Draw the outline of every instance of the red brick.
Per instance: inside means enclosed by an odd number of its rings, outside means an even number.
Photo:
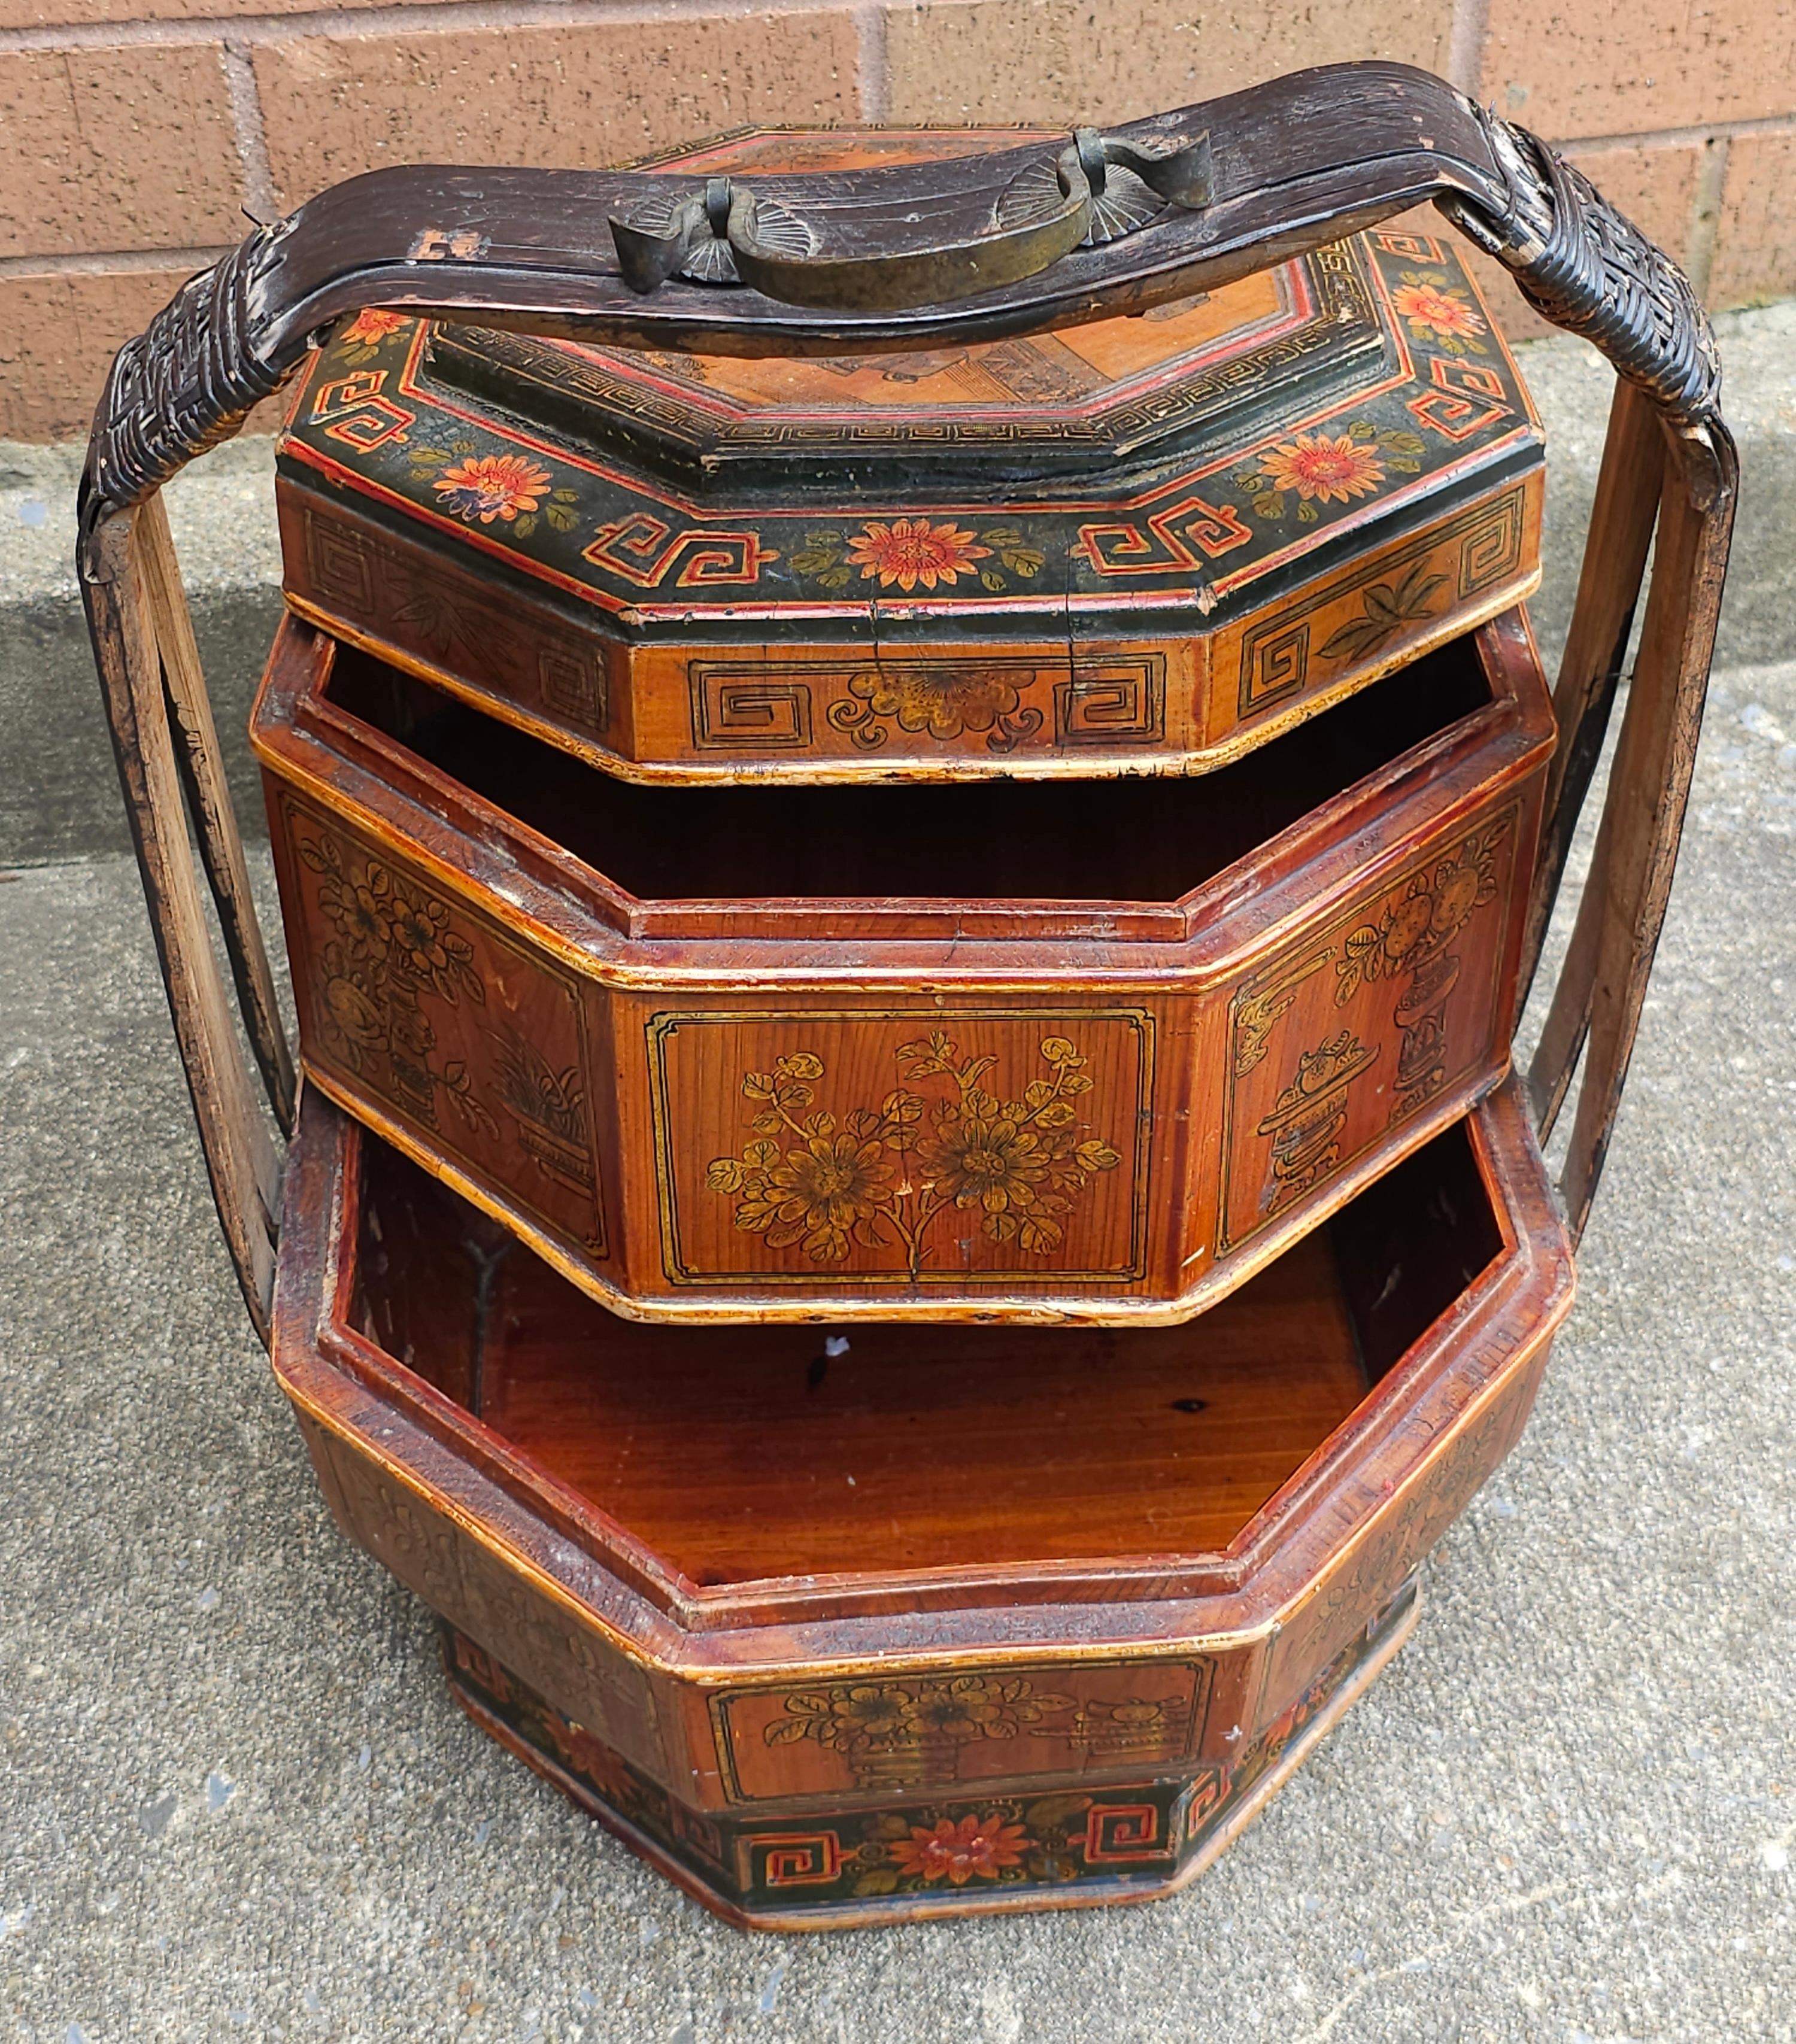
[[[317,36],[260,46],[253,52],[275,177],[285,205],[355,172],[410,161],[597,167],[743,125],[852,121],[857,116],[857,31],[846,10],[708,17],[540,29]]]
[[[1709,303],[1725,307],[1796,292],[1796,222],[1790,209],[1790,192],[1796,188],[1796,134],[1768,134],[1736,136],[1730,142],[1709,286]]]
[[[0,280],[0,439],[41,441],[86,436],[106,373],[118,347],[141,328],[184,280],[185,270],[167,271],[16,276]]]
[[[1552,140],[1633,134],[1796,112],[1796,0],[1595,0],[1595,4],[1567,5],[1567,0],[1491,0],[1481,90],[1500,112]]]
[[[0,159],[10,166],[0,216],[0,256],[15,256],[221,244],[240,236],[242,182],[218,47],[203,44],[185,46],[0,53]]]
[[[140,21],[172,21],[307,13],[324,7],[356,8],[389,5],[425,4],[425,0],[0,0],[0,29],[111,25]]]
[[[1271,0],[1234,0],[1199,16],[1180,0],[1111,0],[1100,8],[1064,0],[937,0],[936,4],[890,10],[886,29],[892,69],[890,119],[931,121],[1110,121],[1137,117],[1244,86],[1310,64],[1377,56],[1440,68],[1446,63],[1452,0],[1335,0],[1326,8],[1296,8]]]

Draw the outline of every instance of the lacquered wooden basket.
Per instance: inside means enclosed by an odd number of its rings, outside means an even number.
[[[1672,875],[1711,653],[1737,480],[1709,325],[1679,271],[1544,145],[1420,71],[1376,63],[1318,70],[1107,134],[929,152],[854,171],[387,171],[329,191],[194,280],[114,365],[84,478],[79,565],[128,807],[213,1189],[247,1304],[296,1404],[340,1519],[449,1621],[452,1684],[480,1721],[715,1907],[751,1923],[847,1921],[1161,1892],[1220,1847],[1361,1686],[1409,1622],[1414,1565],[1515,1438],[1559,1315],[1613,1123]],[[1575,612],[1548,722],[1525,624],[1490,617],[1533,574],[1525,517],[1518,578],[1404,642],[1249,720],[1200,683],[1160,761],[1198,779],[1075,783],[1046,732],[1080,673],[1042,665],[1017,774],[993,748],[896,744],[871,777],[940,782],[867,794],[794,786],[779,801],[1037,801],[1029,836],[1117,864],[1130,799],[1180,849],[1151,889],[960,893],[967,924],[950,936],[902,889],[860,928],[805,889],[754,894],[710,847],[577,839],[581,775],[613,770],[616,810],[738,792],[625,788],[625,779],[690,778],[627,620],[576,634],[625,723],[539,715],[544,702],[371,628],[348,651],[287,627],[257,713],[313,1071],[285,1175],[242,1048],[188,843],[192,828],[274,1124],[294,1132],[297,1091],[158,490],[326,341],[386,347],[404,321],[740,359],[975,347],[1163,306],[1315,254],[1429,201],[1620,373]],[[764,1166],[741,1108],[878,1115],[905,1045],[948,1117],[967,1058],[1030,1104],[1066,1078],[1082,1262],[998,1269],[1018,1234],[943,1231],[954,1281],[807,1252],[740,1220]],[[1650,550],[1654,567],[1590,876],[1526,1082],[1498,1085],[1621,679]],[[640,1047],[659,1041],[698,1116],[680,1158],[660,1151]],[[937,1465],[954,1443],[977,1464],[977,1524],[897,1466],[907,1433]],[[1259,775],[1206,866],[1184,866],[1200,796]],[[786,779],[860,778],[853,680],[832,739]],[[1556,1215],[1538,1155],[1578,1082]],[[294,464],[282,484],[290,531],[321,515]],[[456,1005],[493,989],[492,1027],[460,1041]],[[990,1301],[1073,1327],[978,1326]],[[1065,1377],[1088,1393],[1072,1431],[1044,1388]],[[689,1451],[701,1479],[671,1496],[661,1471]],[[1143,763],[1115,745],[1086,756],[1113,777]],[[779,1424],[793,1452],[767,1469],[757,1438]],[[379,993],[360,952],[401,950]],[[1044,1475],[1079,1501],[1043,1519]],[[299,603],[351,637],[316,586]]]

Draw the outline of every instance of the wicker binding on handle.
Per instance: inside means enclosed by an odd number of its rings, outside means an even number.
[[[1737,456],[1719,411],[1720,366],[1709,321],[1678,267],[1536,137],[1483,112],[1437,77],[1400,65],[1326,66],[1099,136],[869,174],[780,177],[775,190],[694,194],[666,173],[391,169],[334,186],[190,282],[116,360],[95,419],[83,485],[78,564],[126,804],[214,1197],[252,1320],[267,1339],[273,1285],[279,1166],[215,959],[187,841],[190,820],[225,938],[237,1002],[275,1120],[290,1132],[296,1088],[159,490],[188,460],[230,435],[342,315],[369,305],[613,344],[752,354],[906,348],[1073,322],[1213,287],[1429,202],[1513,273],[1521,292],[1548,319],[1594,342],[1619,375],[1575,614],[1554,694],[1560,735],[1550,782],[1523,981],[1530,980],[1610,716],[1650,548],[1655,559],[1635,670],[1585,894],[1528,1082],[1543,1139],[1583,1070],[1560,1189],[1575,1236],[1586,1220],[1616,1116],[1670,888],[1696,749],[1736,494]],[[1184,167],[1148,181],[1136,171],[1171,159]],[[644,261],[642,236],[667,245]]]

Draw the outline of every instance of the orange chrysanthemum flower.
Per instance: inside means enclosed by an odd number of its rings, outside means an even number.
[[[548,470],[519,455],[498,455],[465,459],[449,468],[433,482],[447,507],[464,519],[490,524],[497,518],[510,522],[521,513],[535,512],[553,480]]]
[[[932,1882],[944,1879],[956,1888],[975,1878],[994,1879],[1002,1869],[1020,1865],[1029,1836],[1022,1825],[1004,1823],[993,1813],[983,1817],[969,1815],[956,1822],[944,1817],[932,1828],[913,1826],[909,1839],[893,1842],[886,1850],[901,1872]]]
[[[872,521],[850,544],[847,559],[861,568],[863,580],[877,577],[882,588],[896,584],[907,593],[920,584],[928,590],[941,584],[951,586],[977,561],[988,557],[992,549],[975,543],[972,532],[949,524],[933,525],[925,519],[900,519],[889,523]]]
[[[1302,500],[1346,501],[1375,492],[1385,480],[1383,469],[1375,448],[1356,441],[1348,436],[1300,434],[1261,456],[1261,465],[1278,490],[1294,490]]]
[[[362,310],[340,336],[341,340],[366,344],[371,347],[407,324],[405,316],[387,310],[371,308]]]
[[[1475,338],[1485,332],[1485,321],[1463,294],[1426,284],[1399,287],[1393,294],[1394,309],[1417,331],[1431,331],[1444,337]]]

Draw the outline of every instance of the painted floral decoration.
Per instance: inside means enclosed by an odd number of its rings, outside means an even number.
[[[983,1883],[1008,1885],[1025,1881],[1057,1885],[1101,1870],[1086,1865],[1093,1796],[1067,1793],[1025,1804],[1006,1799],[969,1808],[964,1804],[871,1815],[866,1821],[863,1841],[844,1865],[855,1896],[863,1897]]]
[[[448,508],[465,521],[490,524],[497,519],[511,522],[521,513],[534,513],[552,487],[552,476],[546,468],[521,456],[507,455],[467,458],[453,464],[434,479],[433,486]]]
[[[1028,544],[1020,528],[1003,527],[977,532],[951,523],[933,524],[926,518],[871,521],[852,537],[829,528],[806,532],[804,546],[791,556],[794,569],[829,590],[847,589],[858,567],[862,581],[876,580],[881,590],[895,586],[904,593],[954,587],[963,576],[976,574],[980,586],[995,594],[1007,590],[1010,574],[1026,582],[1039,572],[1047,558],[1042,550]]]
[[[761,1168],[752,1162],[742,1177],[736,1225],[764,1235],[771,1246],[782,1248],[801,1243],[813,1262],[840,1262],[846,1257],[850,1236],[870,1225],[880,1206],[890,1197],[892,1173],[882,1141],[826,1132],[808,1132],[781,1156],[775,1145],[750,1145]]]
[[[894,719],[902,729],[948,742],[967,732],[987,732],[1019,709],[1019,694],[1015,685],[999,672],[919,667],[855,676],[850,687],[854,696],[864,701],[874,717]]]
[[[1362,659],[1383,647],[1406,626],[1434,617],[1439,608],[1433,600],[1448,580],[1445,574],[1431,571],[1427,560],[1414,565],[1396,582],[1373,582],[1361,592],[1361,616],[1339,627],[1318,649],[1321,657],[1350,660]]]
[[[963,1887],[971,1879],[995,1880],[1004,1869],[1021,1865],[1029,1838],[1023,1825],[1006,1823],[997,1812],[967,1815],[957,1820],[940,1818],[932,1828],[912,1826],[907,1838],[892,1841],[887,1846],[888,1858],[901,1874],[917,1876],[928,1884],[945,1880],[953,1887]]]
[[[1375,493],[1386,478],[1375,447],[1344,433],[1338,436],[1302,433],[1261,456],[1261,467],[1278,490],[1294,490],[1300,499],[1343,501]]]
[[[1485,320],[1463,291],[1448,287],[1444,273],[1435,271],[1403,271],[1402,285],[1393,293],[1392,306],[1417,338],[1432,338],[1444,348],[1452,352],[1485,352],[1479,340],[1487,331]]]
[[[860,567],[862,579],[877,578],[882,589],[894,586],[908,593],[918,586],[933,590],[940,583],[951,586],[977,561],[988,558],[991,549],[976,543],[972,531],[948,524],[933,524],[925,519],[900,519],[890,523],[872,521],[850,543],[847,559],[851,564]]]
[[[897,664],[852,675],[848,694],[829,706],[828,721],[863,750],[878,749],[890,738],[893,724],[908,733],[925,734],[939,743],[952,743],[967,732],[984,734],[988,751],[1005,753],[1040,728],[1043,719],[1040,709],[1022,705],[1017,683],[1002,668]]]
[[[384,1083],[425,1120],[433,1121],[440,1095],[470,1128],[495,1133],[494,1120],[476,1097],[464,1062],[453,1060],[438,1070],[430,1059],[438,1039],[422,1002],[427,993],[453,1009],[463,1000],[484,1006],[485,990],[470,943],[452,928],[448,905],[420,889],[413,891],[379,859],[348,856],[333,835],[298,840],[299,859],[317,878],[317,905],[336,932],[321,948],[321,1033],[326,1045],[353,1073]]]
[[[406,457],[419,482],[428,478],[445,509],[468,522],[505,522],[517,540],[533,536],[541,517],[557,532],[571,532],[579,522],[578,490],[554,486],[551,471],[536,461],[513,453],[481,454],[475,440],[458,438],[446,448],[423,443],[409,447]]]
[[[1377,494],[1397,474],[1420,474],[1425,444],[1419,436],[1404,428],[1380,427],[1366,418],[1353,419],[1340,433],[1300,432],[1260,452],[1256,465],[1234,471],[1233,479],[1248,497],[1256,517],[1281,521],[1292,511],[1302,524],[1317,522],[1320,505],[1346,504]]]
[[[867,1755],[942,1743],[955,1746],[1013,1739],[1048,1715],[1071,1711],[1075,1700],[1067,1696],[1037,1692],[1029,1678],[965,1675],[903,1684],[856,1683],[796,1692],[786,1698],[786,1716],[767,1725],[763,1737],[770,1746],[810,1740],[856,1761]]]
[[[410,324],[405,316],[382,309],[372,308],[363,309],[339,336],[339,344],[347,359],[360,363],[371,360],[384,340]]]
[[[987,1241],[1012,1243],[1028,1254],[1048,1254],[1062,1244],[1067,1216],[1091,1176],[1116,1169],[1121,1156],[1106,1140],[1081,1134],[1075,1099],[1092,1089],[1083,1058],[1070,1039],[1050,1036],[1038,1047],[1048,1075],[1029,1082],[1019,1099],[998,1098],[981,1083],[998,1060],[990,1056],[966,1056],[940,1031],[898,1049],[901,1078],[910,1085],[943,1078],[952,1091],[933,1102],[902,1085],[889,1093],[878,1109],[856,1108],[840,1124],[833,1112],[812,1109],[825,1066],[809,1051],[780,1056],[771,1072],[745,1074],[741,1090],[758,1108],[750,1123],[755,1135],[738,1156],[715,1158],[706,1173],[710,1189],[734,1197],[736,1227],[763,1236],[771,1248],[799,1247],[813,1263],[843,1262],[854,1247],[896,1253],[913,1278],[929,1258],[931,1232],[944,1214],[969,1212]]]

